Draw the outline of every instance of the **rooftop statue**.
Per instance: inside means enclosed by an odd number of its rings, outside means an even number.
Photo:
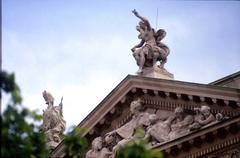
[[[45,101],[48,106],[46,110],[43,110],[43,118],[42,131],[46,134],[47,140],[47,145],[50,149],[54,149],[60,142],[63,138],[63,133],[65,129],[66,125],[66,123],[64,119],[63,120],[62,105],[63,107],[62,101],[62,99],[59,105],[60,106],[53,106],[54,104],[54,100],[53,96],[49,93],[45,91],[42,94]]]
[[[170,51],[168,47],[163,43],[161,41],[166,35],[166,34],[165,30],[161,29],[159,29],[156,33],[155,31],[151,26],[148,20],[140,15],[135,9],[132,11],[135,16],[141,20],[137,26],[136,25],[136,29],[139,33],[138,37],[141,41],[140,43],[134,46],[131,50],[138,66],[139,66],[139,71],[138,69],[137,73],[142,73],[144,68],[147,67],[157,67],[161,69],[164,69],[164,65],[167,61],[167,55],[168,57]],[[160,65],[157,65],[158,60],[160,63]]]

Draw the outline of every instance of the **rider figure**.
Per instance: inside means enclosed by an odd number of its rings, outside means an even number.
[[[153,51],[154,47],[156,47],[157,46],[156,41],[154,35],[155,34],[153,29],[151,27],[149,21],[145,18],[139,15],[137,11],[135,10],[133,10],[134,15],[140,19],[141,19],[138,26],[136,26],[137,31],[141,32],[140,33],[138,37],[142,41],[137,45],[135,46],[131,49],[133,53],[133,55],[137,62],[137,65],[139,65],[139,71],[138,69],[137,73],[142,73],[142,70],[144,66],[146,58],[144,57],[149,55],[149,52]],[[136,51],[136,48],[140,48],[138,49]],[[155,64],[154,62],[153,64]]]

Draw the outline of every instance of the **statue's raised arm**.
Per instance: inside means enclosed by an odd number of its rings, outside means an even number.
[[[132,11],[135,16],[142,20],[142,22],[146,25],[148,30],[151,30],[152,29],[150,24],[148,20],[144,17],[141,16],[136,10],[135,8],[133,11]]]
[[[141,20],[136,27],[136,29],[139,33],[138,38],[141,39],[141,42],[133,47],[132,49],[133,55],[136,61],[138,66],[139,66],[139,70],[136,72],[139,73],[139,74],[143,72],[143,69],[144,67],[149,65],[149,63],[148,65],[149,61],[151,66],[155,64],[157,60],[157,58],[154,58],[154,60],[150,61],[147,57],[149,57],[153,58],[152,56],[153,56],[152,50],[154,50],[157,45],[156,42],[153,29],[152,29],[148,20],[140,15],[139,14],[135,9],[131,12],[133,12],[133,14]]]
[[[134,57],[139,68],[137,72],[137,74],[141,75],[150,76],[156,76],[154,75],[145,75],[151,70],[157,71],[161,73],[164,73],[165,77],[167,74],[167,78],[173,78],[173,75],[166,71],[164,67],[164,65],[167,61],[167,55],[168,57],[170,51],[168,47],[163,43],[162,44],[162,40],[166,35],[166,31],[163,29],[159,29],[157,32],[152,28],[148,19],[142,16],[134,9],[132,12],[135,16],[141,20],[136,27],[136,29],[139,33],[137,38],[141,40],[140,43],[136,44],[131,50],[133,53],[133,57]]]

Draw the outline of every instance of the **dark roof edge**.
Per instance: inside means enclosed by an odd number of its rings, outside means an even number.
[[[237,77],[240,76],[240,71],[234,73],[219,79],[215,81],[209,83],[209,85],[216,85],[220,84],[229,80]]]

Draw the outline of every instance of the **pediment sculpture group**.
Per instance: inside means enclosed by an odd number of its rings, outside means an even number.
[[[151,114],[145,111],[144,111],[141,99],[138,99],[131,102],[130,106],[130,110],[132,115],[131,120],[122,126],[115,130],[108,132],[104,136],[100,136],[96,138],[92,141],[92,146],[90,150],[86,154],[86,158],[114,158],[116,153],[118,149],[131,142],[138,142],[144,140],[148,142],[147,146],[150,148],[160,144],[164,142],[172,140],[187,134],[192,131],[197,130],[201,128],[217,121],[223,119],[223,117],[221,113],[215,115],[210,112],[210,107],[206,105],[201,106],[201,108],[194,108],[194,113],[190,114],[184,111],[183,107],[176,107],[173,115],[165,119],[161,119],[155,114]],[[144,134],[140,134],[136,131],[140,128],[143,133]]]

